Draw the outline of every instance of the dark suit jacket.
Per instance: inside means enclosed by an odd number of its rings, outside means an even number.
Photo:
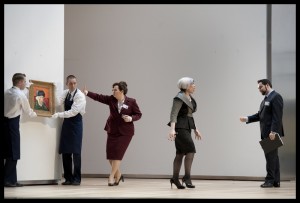
[[[122,135],[134,136],[134,126],[133,121],[137,121],[141,118],[142,114],[137,104],[135,99],[125,96],[125,98],[123,106],[119,114],[118,109],[118,102],[116,98],[112,95],[105,95],[94,93],[89,91],[87,95],[89,97],[97,101],[108,105],[110,110],[110,114],[107,120],[104,130],[105,130],[109,133],[119,133]],[[132,118],[132,122],[125,122],[122,117],[122,114],[131,116]]]
[[[248,116],[248,120],[247,124],[250,123],[260,121],[261,139],[267,138],[268,137],[270,132],[272,131],[278,133],[279,133],[280,136],[284,136],[283,126],[282,122],[283,110],[283,101],[282,96],[278,93],[274,91],[272,91],[268,97],[262,101],[259,111],[255,114],[251,116]]]

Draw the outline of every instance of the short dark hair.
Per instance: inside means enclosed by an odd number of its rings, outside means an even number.
[[[127,84],[126,82],[122,81],[118,82],[115,82],[112,86],[112,87],[117,86],[118,86],[120,91],[123,91],[124,95],[126,95],[128,91]]]
[[[66,79],[66,84],[68,84],[68,80],[71,79],[75,79],[77,78],[73,75],[68,75]]]
[[[14,86],[18,84],[19,82],[20,81],[25,79],[26,75],[23,73],[15,73],[12,78],[12,81]]]
[[[261,79],[256,82],[258,83],[262,83],[263,85],[267,85],[268,84],[272,89],[272,85],[270,81],[271,80],[265,79]]]

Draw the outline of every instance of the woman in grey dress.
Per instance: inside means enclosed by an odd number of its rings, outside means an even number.
[[[175,140],[176,154],[173,164],[173,176],[170,180],[171,188],[173,183],[177,186],[178,189],[183,189],[185,188],[183,184],[185,183],[186,187],[191,188],[195,188],[195,185],[192,184],[190,175],[193,159],[196,152],[195,147],[193,140],[191,136],[191,131],[193,128],[195,135],[195,139],[200,139],[202,138],[201,134],[194,123],[193,114],[197,109],[197,104],[195,100],[191,95],[195,91],[195,87],[194,80],[188,77],[184,77],[178,80],[178,87],[181,91],[173,98],[173,104],[170,116],[170,121],[168,124],[171,128],[169,134],[169,140]],[[179,174],[182,163],[183,157],[185,157],[184,161],[185,173],[184,177],[182,179],[182,184],[180,183],[179,178]]]

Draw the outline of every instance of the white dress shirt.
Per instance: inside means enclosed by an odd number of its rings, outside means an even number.
[[[30,106],[29,102],[26,96],[22,90],[15,86],[13,86],[13,87],[7,90],[6,91],[4,97],[4,116],[10,118],[14,118],[22,114],[23,111],[31,117],[35,117],[37,115],[36,114]]]
[[[73,100],[73,103],[71,109],[67,111],[61,112],[58,113],[58,117],[63,118],[68,118],[76,116],[79,112],[82,115],[86,114],[85,113],[86,101],[86,97],[80,89],[77,89],[77,92],[74,97],[73,99],[73,96],[76,90],[75,90],[69,94],[71,94],[70,100]],[[65,103],[64,102],[69,91],[67,88],[66,90],[64,90],[62,94],[56,101],[57,101],[57,105],[61,105]]]

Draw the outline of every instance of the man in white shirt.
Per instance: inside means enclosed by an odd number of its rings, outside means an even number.
[[[83,128],[82,117],[85,113],[86,99],[84,94],[77,87],[77,83],[75,75],[69,75],[66,79],[66,84],[68,87],[68,89],[64,90],[58,101],[57,101],[59,105],[64,104],[65,112],[60,112],[53,114],[52,118],[64,118],[61,134],[60,141],[59,149],[59,153],[62,154],[64,173],[65,182],[62,183],[62,185],[80,185],[81,181],[81,160],[82,138]],[[71,169],[74,168],[74,173]],[[72,167],[72,161],[74,166]],[[73,160],[71,159],[73,155]]]
[[[37,115],[30,106],[28,99],[22,90],[24,90],[26,86],[26,75],[22,73],[15,73],[12,78],[13,86],[9,89],[5,91],[4,100],[4,129],[5,133],[4,140],[4,157],[5,161],[4,166],[4,187],[19,187],[23,185],[17,182],[17,162],[20,158],[20,129],[19,131],[20,123],[20,115],[24,112],[31,117],[36,117]]]

